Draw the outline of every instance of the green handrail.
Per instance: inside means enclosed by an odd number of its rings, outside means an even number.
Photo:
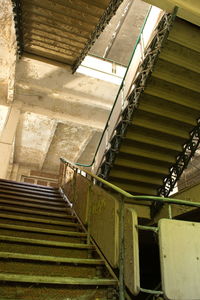
[[[113,105],[108,118],[104,129],[99,142],[93,158],[92,162],[89,164],[76,163],[77,166],[87,167],[91,167],[94,163],[99,149],[102,141],[107,129],[109,126],[109,122],[111,118],[113,110],[114,110],[116,104],[120,93],[123,88],[126,77],[127,74],[133,57],[135,53],[137,47],[141,39],[142,34],[147,21],[149,15],[152,8],[152,5],[148,11],[147,16],[146,16],[143,24],[138,37],[135,43],[134,47],[129,63],[122,81],[116,97]]]
[[[83,169],[79,169],[76,164],[74,164],[64,158],[60,158],[61,162],[62,162],[65,164],[71,165],[74,168],[84,172],[88,175],[110,188],[116,192],[122,195],[122,196],[130,199],[143,200],[151,202],[159,202],[165,204],[165,203],[172,204],[182,205],[196,207],[200,207],[200,202],[195,202],[183,200],[176,199],[172,198],[168,198],[156,196],[149,196],[143,195],[139,196],[135,196],[127,192],[113,184],[87,170]]]

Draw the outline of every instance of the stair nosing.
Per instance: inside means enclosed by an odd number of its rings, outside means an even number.
[[[6,199],[0,198],[0,203],[8,204],[9,206],[9,204],[13,205],[26,207],[30,207],[38,209],[42,209],[50,211],[64,212],[68,213],[67,212],[70,208],[66,206],[67,207],[59,208],[51,207],[43,205],[31,203],[23,203],[23,201],[18,201]]]
[[[58,201],[53,202],[52,200],[48,201],[48,200],[35,199],[29,198],[23,198],[19,196],[15,197],[13,195],[3,194],[0,193],[0,199],[4,198],[9,200],[27,202],[25,201],[29,202],[45,204],[45,203],[51,206],[51,205],[56,207],[56,206],[61,207],[63,207],[61,206],[66,207],[64,200],[62,201],[56,202]]]
[[[12,181],[13,180],[2,179],[1,177],[0,182],[4,182],[14,184],[12,185],[22,186],[24,185],[28,187],[32,187],[37,189],[41,189],[52,190],[54,191],[59,189],[58,188],[46,186],[41,185],[37,185],[24,182]]]
[[[38,194],[36,193],[43,195],[43,194],[49,196],[47,195],[52,196],[56,197],[54,196],[56,195],[60,196],[60,195],[59,191],[54,191],[56,192],[50,191],[44,191],[46,190],[42,191],[37,189],[32,189],[25,187],[18,186],[10,184],[6,182],[1,182],[1,179],[0,181],[0,188],[4,188],[10,190],[10,189],[12,190],[19,191],[19,193],[22,189],[22,192],[25,190],[31,193],[32,194]]]
[[[8,211],[21,212],[21,213],[30,214],[41,215],[49,217],[67,218],[75,219],[75,217],[71,215],[66,213],[67,214],[60,213],[60,214],[52,212],[45,212],[47,211],[41,212],[40,210],[24,209],[20,207],[14,208],[11,206],[7,206],[0,205],[0,209]]]
[[[51,276],[41,276],[27,275],[19,274],[1,273],[0,276],[0,281],[1,281],[24,282],[49,284],[74,285],[117,285],[118,281],[113,279],[93,279],[81,278],[71,277]]]
[[[95,247],[94,246],[90,244],[72,243],[63,242],[46,240],[34,239],[25,238],[21,237],[16,237],[4,235],[0,235],[0,240],[3,241],[13,242],[20,243],[38,245],[51,246],[67,248],[80,249],[95,249]]]
[[[4,252],[0,252],[0,260],[1,258],[8,259],[15,259],[37,261],[51,262],[60,263],[79,264],[83,264],[90,265],[88,264],[95,265],[104,265],[104,261],[101,259],[94,259],[74,258],[68,257],[52,256],[44,255],[26,254],[22,253]]]
[[[37,218],[28,217],[16,215],[2,214],[0,212],[0,218],[6,219],[10,219],[15,220],[24,221],[38,223],[42,223],[52,225],[68,226],[76,227],[80,227],[82,226],[78,223],[70,222],[64,222],[60,221],[52,220]]]
[[[4,191],[1,193],[13,195],[30,198],[34,198],[44,200],[44,199],[49,200],[54,200],[56,201],[58,199],[62,200],[62,196],[61,195],[58,197],[50,196],[46,196],[35,194],[37,195],[32,195],[31,193],[27,192],[28,193],[22,192],[18,192],[12,191],[10,188],[9,190],[3,189]],[[1,186],[0,188],[0,193],[1,191]]]
[[[0,223],[0,228],[4,229],[29,232],[42,233],[50,234],[55,235],[67,236],[78,237],[87,237],[87,234],[82,232],[65,231],[63,230],[49,229],[37,227],[35,227],[29,226],[31,227],[25,226],[12,224]]]

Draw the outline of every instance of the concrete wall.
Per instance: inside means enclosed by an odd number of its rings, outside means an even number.
[[[0,0],[0,29],[1,27],[0,34],[0,99],[2,99],[6,102],[13,102],[14,75],[15,76],[16,52],[16,42],[14,24],[13,20],[12,3],[10,0]]]

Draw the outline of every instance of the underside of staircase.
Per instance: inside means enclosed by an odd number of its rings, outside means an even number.
[[[176,17],[167,35],[164,39],[160,48],[156,48],[159,43],[159,39],[165,29],[164,27],[159,29],[156,39],[154,39],[147,51],[145,59],[140,68],[140,72],[135,82],[136,86],[130,94],[128,98],[129,103],[123,112],[110,143],[111,147],[106,153],[99,174],[110,182],[131,193],[137,194],[156,195],[160,194],[167,196],[180,176],[183,170],[187,166],[189,159],[194,153],[198,145],[196,144],[193,150],[191,134],[194,128],[197,127],[197,139],[199,139],[199,126],[198,119],[200,116],[200,104],[199,100],[200,88],[199,84],[200,80],[200,38],[198,26]],[[153,67],[149,70],[149,63],[156,52],[158,52]],[[163,192],[167,179],[169,182],[168,190]],[[169,176],[175,168],[175,180]],[[131,117],[129,112],[133,105],[134,107]],[[145,84],[143,80],[147,73],[148,75]],[[187,147],[192,153],[185,153]],[[133,98],[140,93],[139,99]]]
[[[36,299],[40,300],[89,299],[117,299],[115,296],[118,282],[113,276],[95,246],[88,241],[87,234],[70,207],[61,196],[58,189],[4,180],[0,180],[0,242],[0,299]]]

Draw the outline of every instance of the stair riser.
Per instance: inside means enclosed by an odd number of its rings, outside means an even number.
[[[9,230],[0,228],[0,234],[3,235],[11,236],[28,238],[32,239],[36,239],[52,241],[66,242],[73,243],[83,243],[87,240],[86,239],[85,237],[62,236],[51,234],[47,234],[41,233],[29,232],[13,230]]]
[[[57,256],[75,258],[88,258],[88,254],[93,256],[95,252],[92,250],[84,249],[64,248],[60,247],[44,246],[29,244],[16,243],[2,242],[1,247],[1,251],[7,252],[22,253],[27,254],[44,255]]]
[[[31,284],[16,284],[6,283],[6,287],[4,283],[0,284],[0,294],[3,299],[8,299],[12,300],[16,299],[36,300],[34,299],[41,300],[63,300],[72,299],[76,300],[80,299],[81,300],[91,300],[95,299],[102,300],[107,300],[107,288],[109,287],[104,287],[98,286],[98,288],[94,286],[92,287],[79,287],[75,289],[71,286],[60,286],[38,285],[30,283]]]

